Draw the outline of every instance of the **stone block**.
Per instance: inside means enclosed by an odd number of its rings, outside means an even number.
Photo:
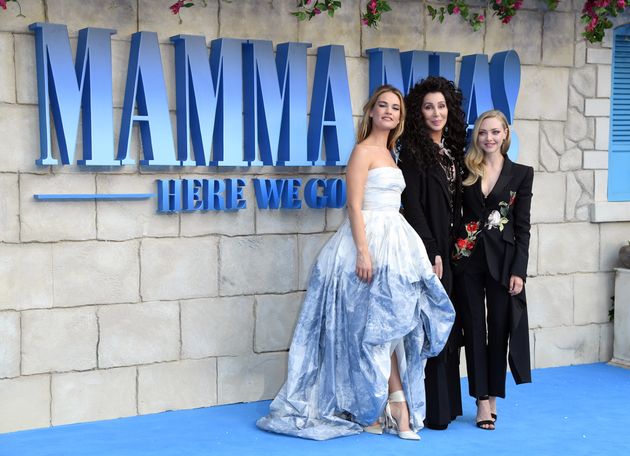
[[[326,209],[326,231],[336,231],[347,218],[347,212],[345,207],[340,209],[329,209],[331,208]]]
[[[302,200],[302,208],[297,210],[283,209],[255,209],[256,213],[255,219],[256,227],[256,234],[308,233],[316,233],[324,231],[325,227],[325,210],[310,208]]]
[[[610,116],[610,99],[594,98],[587,98],[585,101],[585,109],[584,116]]]
[[[588,223],[566,223],[562,224],[551,224],[539,225],[539,245],[538,274],[557,274],[579,272],[595,272],[599,270],[598,261],[599,246],[596,241],[599,237],[599,226]]]
[[[515,120],[512,126],[512,135],[516,134],[519,138],[520,144],[518,159],[518,163],[524,164],[532,167],[536,170],[539,170],[539,145],[540,141],[539,122],[535,121],[521,120]]]
[[[111,419],[136,415],[136,367],[81,372],[76,372],[57,374],[53,374],[51,386],[52,398],[52,425],[57,425]]]
[[[574,62],[574,37],[575,13],[551,12],[547,12],[544,16],[543,36],[542,45],[542,64],[558,66],[572,66]],[[524,33],[518,36],[531,36]]]
[[[0,402],[3,406],[0,410],[0,433],[11,432],[27,429],[46,427],[50,426],[50,375],[37,375],[35,376],[26,376],[13,379],[0,380]]]
[[[568,68],[537,67],[523,65],[521,69],[521,83],[520,94],[527,94],[527,97],[521,97],[516,107],[515,116],[520,119],[566,120],[567,116],[567,111],[569,72]],[[545,90],[539,89],[545,86]]]
[[[487,21],[486,27],[484,53],[490,58],[496,53],[504,51],[508,49],[515,50],[518,54],[522,64],[536,64],[540,63],[543,32],[542,22],[544,17],[540,11],[528,11],[524,10],[519,12],[518,19],[513,21],[508,24],[502,24],[501,21],[492,19]],[[527,36],[529,39],[522,39],[523,36]]]
[[[566,138],[575,142],[580,141],[587,137],[589,133],[588,124],[588,119],[584,116],[577,110],[573,108],[568,110],[567,119],[565,130]]]
[[[578,170],[582,168],[582,150],[578,148],[573,148],[566,151],[560,158],[559,167],[561,171],[569,171]]]
[[[371,48],[396,48],[402,51],[424,49],[423,41],[425,6],[419,2],[410,2],[402,0],[388,1],[393,10],[382,15],[382,20],[377,30],[363,26],[360,32],[362,53]],[[439,44],[426,42],[426,49],[445,51],[450,49],[444,49],[446,41],[435,37]],[[427,29],[427,37],[439,33],[440,29],[434,31],[429,23]],[[361,11],[366,10],[367,0],[361,0]],[[455,24],[448,24],[454,26],[453,34],[462,33]],[[458,49],[454,52],[462,52]],[[478,48],[482,49],[480,44]]]
[[[598,201],[590,205],[590,221],[597,223],[602,222],[628,222],[630,211],[630,202],[618,202]]]
[[[570,86],[569,89],[569,108],[575,108],[580,113],[584,111],[584,98],[574,87]]]
[[[605,64],[610,65],[612,62],[612,49],[594,48],[587,48],[587,63],[592,64]]]
[[[242,357],[226,357],[218,358],[217,374],[218,378],[218,404],[255,401],[270,399],[275,396],[286,379],[287,367],[287,353],[269,353]]]
[[[333,233],[321,233],[304,236],[299,234],[298,238],[299,258],[299,288],[303,290],[307,288],[312,268],[316,258],[324,245],[331,237]]]
[[[603,151],[607,151],[609,146],[610,122],[610,117],[597,117],[595,120],[595,149]]]
[[[566,220],[576,220],[576,211],[578,202],[582,195],[582,189],[578,182],[576,178],[573,173],[568,173],[566,178],[567,180],[566,201],[565,204],[565,216]]]
[[[20,376],[20,317],[18,312],[12,312],[0,312],[0,334],[2,334],[2,344],[0,344],[0,378],[15,377]]]
[[[534,328],[563,326],[567,326],[573,324],[573,314],[570,310],[573,306],[573,276],[569,275],[559,275],[557,276],[541,276],[528,279],[527,284],[527,292],[529,327]]]
[[[566,196],[566,175],[562,173],[535,173],[533,185],[533,195],[531,211],[531,223],[538,223],[560,222],[564,220],[564,207]]]
[[[100,201],[96,202],[97,218],[97,239],[116,240],[123,240],[146,237],[179,236],[179,214],[158,213],[156,199],[152,199],[132,201]],[[154,175],[121,175],[99,174],[96,178],[96,186],[98,193],[157,193]]]
[[[18,174],[0,174],[0,241],[7,242],[19,242],[19,199]]]
[[[586,44],[585,40],[580,40],[575,43],[574,56],[574,67],[579,68],[586,64]]]
[[[204,35],[208,41],[218,37],[219,24],[218,19],[219,2],[208,1],[204,2],[197,2],[193,8],[182,8],[180,11],[181,18],[167,10],[165,4],[157,8],[154,0],[140,0],[138,3],[138,26],[139,30],[144,30],[157,31],[160,42],[170,42],[170,37],[181,34],[198,35]]]
[[[22,312],[22,374],[26,375],[45,372],[60,372],[74,370],[88,370],[96,367],[96,354],[98,335],[96,314],[93,308],[84,307],[73,309],[31,310]]]
[[[583,168],[585,169],[608,170],[608,152],[604,151],[586,150],[584,153],[584,161]]]
[[[609,362],[613,357],[614,331],[613,327],[613,323],[608,323],[600,325],[600,336],[599,359],[600,362]]]
[[[49,308],[53,306],[53,277],[52,246],[48,244],[0,244],[0,309],[10,309],[21,310],[35,308]]]
[[[16,97],[15,77],[14,54],[14,47],[13,36],[8,33],[0,33],[0,81],[3,81],[0,85],[0,102],[11,103],[15,103]]]
[[[270,31],[273,31],[274,43],[298,41],[298,28],[297,19],[289,13],[295,9],[295,4],[291,2],[269,2],[262,5],[258,0],[242,0],[237,2],[221,0],[219,13],[220,35],[224,37],[270,40]],[[318,17],[314,21],[326,19]]]
[[[143,300],[169,300],[215,296],[218,290],[217,273],[219,259],[216,238],[206,237],[186,239],[182,238],[156,239],[143,239],[141,246],[141,293]]]
[[[37,77],[35,51],[35,42],[34,35],[30,34],[14,34],[15,52],[15,73],[17,102],[24,104],[38,104]],[[35,122],[39,121],[37,111],[38,110],[34,109],[35,113],[34,118]],[[34,153],[39,148],[35,147],[30,153]],[[38,140],[36,135],[34,141]]]
[[[117,29],[116,39],[130,39],[130,35],[137,31],[137,20],[138,14],[137,1],[131,0],[111,0],[103,2],[83,2],[79,9],[74,0],[47,0],[47,22],[66,24],[71,35],[76,36],[79,30],[88,27],[113,28]],[[163,5],[164,15],[171,14],[166,9],[166,5]]]
[[[256,319],[255,342],[254,349],[256,353],[287,350],[289,348],[294,329],[304,297],[304,293],[292,293],[284,295],[261,295],[256,297]]]
[[[0,163],[0,172],[26,172],[36,174],[49,173],[49,167],[38,167],[35,162],[39,157],[39,133],[38,112],[36,106],[24,106],[0,103],[0,118],[4,120],[0,124],[0,135],[3,139],[3,150],[12,152],[3,154],[3,159]]]
[[[298,284],[298,270],[297,239],[295,235],[267,235],[243,237],[222,238],[220,242],[220,259],[219,289],[221,296],[232,295],[266,293],[284,293],[297,290]]]
[[[179,306],[177,302],[153,302],[149,303],[100,306],[98,316],[100,335],[98,349],[98,360],[99,368],[104,368],[175,360],[179,358],[180,350],[180,317]]]
[[[594,201],[607,201],[607,189],[608,173],[607,169],[605,170],[596,170],[594,173]],[[607,167],[607,154],[606,156],[606,169]]]
[[[135,302],[139,297],[138,289],[140,269],[138,255],[139,246],[136,240],[126,242],[98,242],[58,243],[53,245],[53,252],[54,306],[63,307],[91,304],[101,304]]]
[[[348,74],[348,81],[350,89],[350,93],[352,106],[352,111],[355,116],[363,117],[363,106],[367,101],[369,97],[369,80],[368,76],[369,72],[369,61],[364,58],[347,58],[346,62]]]
[[[234,356],[252,353],[254,332],[254,298],[250,296],[240,296],[228,298],[216,298],[181,301],[182,353],[183,358],[202,358],[212,356]]]
[[[616,362],[627,366],[630,365],[630,269],[622,268],[616,268],[614,283],[615,297],[614,328],[614,334],[613,357]]]
[[[596,67],[589,65],[581,68],[572,70],[570,80],[572,87],[576,89],[583,97],[594,97],[596,94]]]
[[[312,43],[312,48],[309,49],[309,53],[315,53],[318,47],[330,44],[336,44],[344,46],[346,56],[355,57],[361,57],[361,29],[359,11],[359,0],[346,0],[342,3],[342,7],[335,12],[334,18],[322,17],[317,17],[310,21],[302,21],[298,22],[298,41]]]
[[[603,98],[609,98],[611,95],[611,65],[597,65],[597,87],[596,96]]]
[[[34,199],[33,194],[78,194],[95,193],[95,180],[93,175],[51,175],[41,176],[20,174],[20,204],[21,240],[45,242],[65,240],[77,240],[96,239],[95,205],[94,201],[38,201]]]
[[[211,406],[217,404],[217,363],[216,359],[204,359],[200,360],[187,360],[169,363],[164,363],[138,367],[138,410],[140,414],[156,413],[168,410],[187,409]]]
[[[599,240],[600,248],[600,257],[599,262],[600,270],[605,271],[609,271],[616,267],[620,266],[618,255],[619,249],[630,241],[630,222],[622,223],[604,223],[600,225],[600,236]]]
[[[549,328],[540,329],[536,333],[536,350],[535,355],[536,363],[535,368],[542,368],[556,366],[592,363],[599,361],[599,353],[600,331],[599,325],[589,325],[585,326],[576,326]]]
[[[536,276],[538,272],[538,225],[532,225],[530,232],[529,256],[528,261],[527,276]]]
[[[577,325],[584,325],[594,323],[609,323],[609,317],[608,313],[612,305],[612,298],[614,294],[614,274],[610,273],[595,273],[591,274],[576,274],[574,278],[574,288],[573,292],[574,300],[574,323]]]

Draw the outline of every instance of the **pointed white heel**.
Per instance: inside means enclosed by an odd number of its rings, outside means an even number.
[[[378,435],[382,435],[383,433],[383,428],[380,422],[367,426],[363,427],[363,431],[372,434]]]
[[[407,440],[412,440],[416,441],[420,440],[420,436],[411,430],[404,431],[400,431],[397,419],[394,418],[391,412],[390,402],[406,403],[406,400],[403,391],[397,391],[390,394],[388,402],[386,406],[385,412],[386,426],[389,427],[395,431],[399,438]]]

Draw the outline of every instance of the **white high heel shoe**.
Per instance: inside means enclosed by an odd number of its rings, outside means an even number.
[[[386,426],[394,430],[400,439],[419,441],[421,437],[411,430],[403,431],[399,430],[398,422],[393,416],[391,412],[390,402],[397,402],[406,403],[406,400],[403,391],[397,391],[390,394],[388,402],[386,406],[385,412]]]

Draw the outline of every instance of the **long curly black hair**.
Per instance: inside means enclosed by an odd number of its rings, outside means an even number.
[[[402,161],[413,160],[421,171],[437,164],[437,154],[440,148],[431,140],[422,111],[422,106],[425,96],[429,93],[441,92],[447,104],[448,114],[444,136],[445,146],[451,153],[458,165],[458,169],[464,170],[463,158],[465,153],[467,125],[465,119],[465,114],[461,108],[462,100],[462,92],[455,87],[454,83],[442,77],[430,76],[414,85],[405,98],[405,104],[407,109],[406,122],[404,132],[400,139],[400,157]]]

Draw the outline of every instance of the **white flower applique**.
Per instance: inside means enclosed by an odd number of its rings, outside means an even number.
[[[489,215],[485,227],[490,230],[490,229],[497,228],[501,231],[503,231],[504,227],[509,221],[507,217],[509,213],[509,208],[514,204],[516,197],[516,191],[510,191],[510,198],[509,202],[501,201],[499,204],[499,210],[493,210]]]

